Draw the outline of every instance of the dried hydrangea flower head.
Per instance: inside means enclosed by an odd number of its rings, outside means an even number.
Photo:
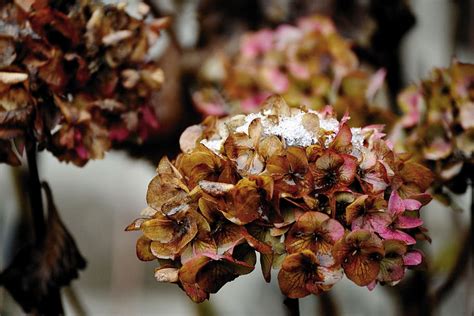
[[[330,106],[319,112],[288,106],[282,97],[274,96],[266,100],[261,112],[224,118],[209,117],[200,124],[188,128],[182,135],[180,141],[182,152],[173,163],[165,157],[158,165],[157,174],[149,185],[147,195],[148,208],[126,229],[142,231],[136,249],[139,260],[159,262],[155,275],[158,281],[177,283],[195,302],[201,302],[228,282],[253,270],[256,262],[256,252],[260,252],[260,263],[265,280],[270,281],[272,267],[279,270],[278,279],[281,290],[287,297],[296,298],[327,291],[345,275],[357,285],[373,287],[377,282],[394,285],[403,278],[406,268],[420,264],[423,255],[415,248],[416,242],[426,237],[419,209],[431,199],[425,191],[431,183],[432,175],[428,169],[409,160],[407,156],[394,154],[379,127],[349,128],[347,115],[338,122]]]
[[[19,163],[10,140],[15,140],[16,149],[21,152],[21,137],[28,134],[62,160],[69,161],[81,166],[91,159],[101,158],[114,142],[133,141],[142,141],[158,129],[158,123],[151,102],[153,93],[159,89],[164,79],[162,70],[150,58],[149,51],[159,36],[160,30],[167,25],[167,19],[144,19],[147,15],[146,6],[140,5],[141,16],[133,17],[126,12],[124,5],[105,5],[89,1],[6,1],[0,8],[0,160],[15,165]]]
[[[290,106],[299,106],[303,104],[312,109],[321,109],[327,104],[332,104],[338,114],[342,115],[348,107],[353,114],[351,125],[359,126],[376,121],[387,123],[392,116],[376,104],[375,95],[383,87],[385,71],[381,70],[373,74],[362,69],[355,54],[351,49],[351,43],[339,35],[330,18],[316,15],[299,19],[295,26],[286,24],[281,25],[274,30],[266,29],[244,35],[241,39],[240,51],[229,60],[221,54],[214,55],[202,66],[201,75],[204,82],[201,88],[193,93],[193,99],[198,109],[207,115],[218,115],[257,111],[260,104],[271,94],[280,94],[287,100]]]
[[[474,156],[474,64],[465,64],[455,61],[450,68],[440,69],[434,69],[429,78],[407,88],[399,96],[398,100],[404,114],[397,126],[406,136],[401,138],[405,149],[418,154],[418,158],[436,172],[436,185],[440,187],[446,185],[455,193],[465,193],[470,176],[472,180]]]

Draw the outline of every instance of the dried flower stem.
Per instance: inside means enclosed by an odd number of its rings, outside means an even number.
[[[287,315],[290,316],[299,316],[300,314],[299,305],[299,301],[300,300],[287,297],[286,297],[283,302],[287,309]]]
[[[42,242],[45,236],[45,232],[46,226],[44,214],[42,194],[41,183],[39,177],[37,163],[37,151],[36,153],[37,146],[35,138],[27,138],[26,153],[28,164],[29,179],[28,180],[28,191],[35,236],[35,242],[38,246]],[[49,303],[50,307],[49,311],[53,314],[61,315],[64,314],[60,291],[58,289],[55,293],[51,293],[51,298]]]
[[[337,304],[334,299],[333,295],[330,294],[332,293],[327,292],[323,292],[318,296],[319,300],[319,315],[328,316],[335,316],[339,315]]]
[[[31,211],[35,234],[35,239],[37,243],[41,241],[45,234],[45,223],[43,206],[41,186],[38,172],[36,156],[36,142],[32,137],[28,142],[26,149],[26,153],[28,164],[29,171],[28,192],[30,201]]]

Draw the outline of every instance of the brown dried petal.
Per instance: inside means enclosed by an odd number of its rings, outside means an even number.
[[[143,261],[151,261],[156,259],[156,258],[152,253],[150,249],[151,245],[151,240],[145,237],[146,236],[142,236],[137,240],[136,247],[136,254],[139,259]]]

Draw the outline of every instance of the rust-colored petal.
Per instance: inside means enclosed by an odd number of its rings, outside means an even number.
[[[280,288],[283,294],[291,298],[300,298],[312,293],[318,293],[319,289],[315,282],[319,282],[323,280],[318,273],[318,262],[315,254],[309,250],[304,250],[301,252],[291,254],[286,257],[283,262],[278,277]]]
[[[305,274],[301,272],[289,272],[281,269],[278,275],[278,280],[281,292],[286,296],[290,298],[301,298],[306,296],[311,293],[306,289],[306,285]]]
[[[331,144],[330,143],[330,148],[340,153],[350,153],[352,149],[352,133],[350,127],[345,123],[343,123]]]
[[[145,237],[146,236],[142,236],[137,240],[136,247],[136,253],[138,258],[143,261],[151,261],[156,259],[156,258],[152,253],[150,249],[151,244],[151,240]]]
[[[356,284],[360,286],[366,286],[375,280],[380,270],[380,262],[376,260],[371,259],[368,255],[349,255],[346,260],[342,265],[344,269],[346,276]]]
[[[430,186],[434,179],[433,173],[427,168],[420,164],[410,161],[404,163],[402,169],[400,170],[400,174],[405,183],[412,183],[416,184],[419,188],[420,192],[421,193],[427,190]]]
[[[351,204],[346,207],[345,217],[348,224],[352,224],[353,221],[364,214],[366,210],[365,207],[365,201],[367,200],[368,196],[369,195],[362,195],[358,197],[351,203]]]
[[[382,240],[372,232],[365,230],[357,230],[348,234],[335,244],[333,250],[333,255],[337,264],[341,264],[348,278],[358,285],[361,286],[366,286],[375,280],[380,270],[380,262],[384,255]]]
[[[175,232],[175,224],[172,220],[168,219],[164,216],[158,215],[160,217],[147,220],[142,223],[140,227],[143,232],[144,236],[151,240],[166,243],[172,240]]]
[[[225,198],[225,206],[221,210],[226,218],[239,225],[247,224],[255,220],[261,216],[261,197],[255,182],[245,178],[238,182]]]
[[[305,148],[292,146],[287,148],[287,152],[286,157],[290,166],[292,172],[295,173],[299,173],[303,174],[307,172],[308,168],[308,161],[305,150]]]
[[[282,155],[284,151],[284,147],[282,143],[278,137],[273,135],[272,136],[266,137],[261,140],[258,147],[258,151],[259,153],[265,160],[272,156],[278,155]]]

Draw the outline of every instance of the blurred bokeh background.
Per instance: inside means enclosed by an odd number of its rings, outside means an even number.
[[[166,132],[145,145],[109,152],[103,161],[90,161],[83,169],[59,162],[47,152],[39,153],[39,172],[42,179],[48,181],[53,190],[57,207],[88,263],[87,268],[69,288],[62,290],[67,314],[110,315],[217,315],[283,315],[282,296],[274,279],[271,284],[264,283],[259,270],[228,284],[205,305],[195,306],[177,286],[157,283],[153,277],[154,264],[141,262],[135,258],[136,233],[124,233],[124,228],[134,219],[145,205],[145,194],[148,183],[154,175],[155,164],[162,154],[175,155],[177,148],[177,136],[187,125],[201,120],[200,115],[191,108],[189,90],[193,68],[209,53],[224,46],[224,39],[231,41],[244,31],[291,21],[300,16],[318,12],[332,15],[343,35],[356,39],[364,29],[366,9],[371,1],[365,0],[330,1],[270,0],[241,1],[197,0],[156,0],[150,4],[161,14],[174,16],[172,30],[164,36],[156,50],[166,76],[166,83],[156,102],[156,110]],[[413,0],[407,2],[416,21],[400,42],[400,78],[403,86],[416,81],[427,75],[432,67],[449,66],[453,56],[464,62],[474,62],[474,0]],[[433,240],[431,246],[425,248],[430,270],[435,271],[434,284],[441,283],[447,274],[453,252],[458,250],[462,231],[471,222],[469,212],[470,192],[462,196],[455,196],[455,202],[467,211],[455,212],[434,201],[424,209],[422,216]],[[8,264],[15,250],[14,242],[20,234],[28,234],[28,227],[22,226],[23,217],[15,180],[22,171],[0,164],[0,271]],[[398,309],[389,289],[378,286],[372,293],[345,280],[337,284],[332,291],[341,315],[397,315]],[[474,293],[471,262],[469,271],[442,302],[438,315],[465,315],[472,309]],[[22,311],[4,290],[0,288],[0,315],[21,315]],[[301,300],[302,315],[317,315],[319,300],[311,296]],[[398,1],[386,1],[386,7],[396,10]]]

